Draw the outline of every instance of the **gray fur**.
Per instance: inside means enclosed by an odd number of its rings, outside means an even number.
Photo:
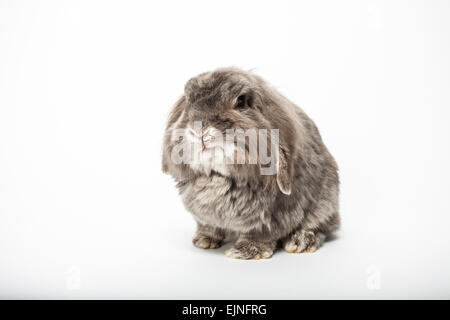
[[[226,251],[226,255],[233,258],[252,259],[269,258],[279,242],[289,252],[312,252],[321,246],[327,236],[338,228],[340,223],[338,208],[339,180],[337,164],[323,143],[318,130],[312,120],[299,108],[271,87],[259,76],[234,68],[224,68],[198,75],[187,82],[184,94],[175,105],[169,117],[164,139],[162,165],[163,171],[173,176],[184,204],[198,223],[198,230],[193,240],[194,245],[203,248],[215,248],[221,245],[226,233],[231,232],[238,234],[238,240],[232,248]],[[222,131],[228,128],[280,129],[280,158],[278,174],[270,176],[260,175],[260,164],[227,164],[227,172],[203,171],[186,164],[176,164],[171,161],[171,152],[176,142],[171,141],[172,131],[199,120]],[[236,99],[244,93],[250,104],[242,109],[236,108]]]

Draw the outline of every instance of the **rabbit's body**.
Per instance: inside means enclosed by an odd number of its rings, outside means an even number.
[[[271,88],[260,77],[235,69],[221,69],[214,72],[203,74],[190,80],[186,85],[185,94],[174,107],[167,126],[163,152],[163,170],[171,174],[176,180],[184,205],[193,215],[198,224],[198,229],[193,241],[195,245],[204,248],[215,248],[220,246],[227,232],[238,233],[237,243],[225,253],[233,258],[266,258],[271,256],[279,240],[288,252],[311,252],[317,249],[328,235],[339,227],[338,201],[339,185],[336,163],[324,145],[316,127],[303,111]],[[210,128],[222,132],[228,127],[237,128],[279,129],[279,160],[277,173],[272,175],[261,175],[260,164],[221,164],[212,157],[206,161],[189,164],[175,164],[169,155],[174,151],[174,129],[191,130],[192,122],[200,119]],[[236,107],[236,97],[249,100],[247,108]],[[207,152],[202,137],[203,153]],[[228,150],[226,145],[221,150]]]
[[[269,208],[274,200],[274,196],[271,192],[262,190],[258,187],[254,188],[246,183],[239,183],[228,177],[213,173],[211,176],[203,176],[197,177],[187,182],[179,184],[180,193],[187,209],[192,212],[196,220],[201,224],[241,233],[251,232],[253,229],[263,231],[265,225],[270,223],[264,215],[265,212],[269,212]]]

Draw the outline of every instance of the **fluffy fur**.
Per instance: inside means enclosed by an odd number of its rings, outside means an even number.
[[[269,258],[279,243],[289,252],[313,252],[321,246],[327,236],[339,227],[338,199],[339,183],[337,164],[325,146],[313,121],[298,107],[271,87],[261,77],[235,68],[224,68],[198,75],[186,83],[184,92],[171,111],[165,133],[163,146],[162,169],[176,180],[180,195],[187,210],[191,212],[198,225],[193,244],[202,248],[216,248],[220,246],[228,233],[232,232],[238,235],[237,242],[224,254],[233,258],[250,259]],[[278,172],[273,175],[261,175],[261,164],[220,164],[212,160],[195,165],[173,163],[171,154],[178,141],[173,136],[175,129],[191,130],[194,121],[202,121],[204,128],[212,128],[224,133],[226,129],[279,129]]]

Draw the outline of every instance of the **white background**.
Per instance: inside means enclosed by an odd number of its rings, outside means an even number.
[[[109,1],[0,1],[0,298],[399,298],[450,298],[450,168],[450,1]],[[342,228],[337,237],[314,254],[293,255],[278,251],[269,261],[234,261],[223,256],[224,249],[203,251],[191,245],[195,224],[183,207],[171,178],[160,172],[161,141],[168,112],[190,77],[223,65],[253,69],[312,116],[340,167]]]

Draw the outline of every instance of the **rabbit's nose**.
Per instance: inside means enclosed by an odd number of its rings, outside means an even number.
[[[213,129],[211,128],[207,128],[203,133],[201,138],[202,144],[202,150],[204,150],[209,147],[211,147],[214,143],[216,139],[215,133]]]
[[[212,139],[211,131],[212,130],[208,128],[207,130],[206,128],[206,130],[202,132],[202,139],[205,143],[206,142]]]
[[[208,142],[212,140],[212,136],[208,135],[203,135],[202,137],[202,141],[204,142]]]

